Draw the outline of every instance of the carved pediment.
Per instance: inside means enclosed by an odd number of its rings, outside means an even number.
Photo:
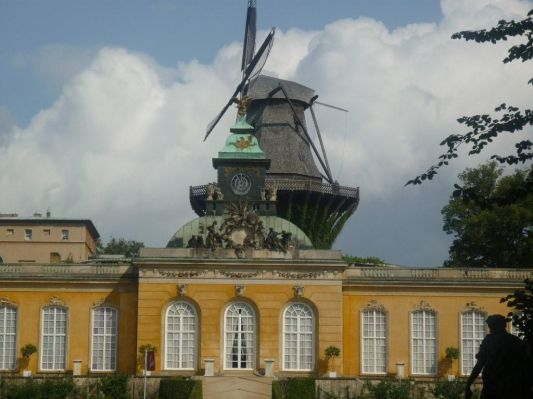
[[[65,302],[61,299],[55,296],[52,296],[49,301],[49,304],[53,306],[65,306]]]
[[[363,309],[364,311],[373,310],[378,311],[385,312],[386,310],[384,305],[375,300],[370,300],[367,304]]]
[[[423,300],[422,300],[414,306],[414,309],[417,310],[433,311],[434,310],[431,305],[427,302]]]

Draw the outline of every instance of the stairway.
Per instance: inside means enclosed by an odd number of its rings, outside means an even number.
[[[228,376],[206,377],[202,378],[203,382],[203,399],[270,399],[272,396],[272,378],[260,377],[251,375],[249,376]]]

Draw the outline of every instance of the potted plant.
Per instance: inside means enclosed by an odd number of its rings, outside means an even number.
[[[459,349],[455,347],[448,347],[445,349],[446,359],[448,359],[450,363],[450,369],[451,373],[453,373],[453,361],[459,359],[460,353]],[[455,374],[448,374],[448,381],[454,381],[456,376]]]
[[[332,378],[336,378],[337,376],[336,371],[332,371],[334,370],[334,360],[335,358],[340,356],[340,350],[338,347],[334,346],[328,346],[325,350],[325,356],[328,361],[328,368],[331,360],[331,366],[329,369],[328,373],[328,377]]]
[[[26,377],[30,377],[31,375],[31,370],[28,370],[31,355],[38,351],[35,345],[31,344],[27,344],[21,348],[21,354],[24,361],[24,365],[23,376]]]

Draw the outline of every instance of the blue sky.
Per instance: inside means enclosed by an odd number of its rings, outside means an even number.
[[[215,116],[238,82],[246,0],[208,1],[14,1],[0,0],[0,210],[26,215],[50,209],[55,216],[92,218],[105,241],[113,236],[139,240],[150,246],[164,246],[175,231],[194,216],[189,206],[188,187],[216,180],[210,161],[222,145],[234,115],[226,114],[206,143],[201,142],[207,124]],[[405,188],[404,183],[430,165],[442,151],[437,144],[448,134],[461,132],[457,117],[488,111],[502,102],[522,106],[530,103],[530,64],[501,64],[509,44],[485,45],[449,39],[458,30],[490,27],[503,18],[521,19],[533,5],[531,0],[288,1],[258,0],[258,28],[264,31],[276,25],[275,44],[263,72],[314,87],[322,100],[351,110],[346,116],[328,109],[316,110],[335,179],[344,185],[361,187],[361,203],[334,246],[351,255],[380,257],[391,263],[422,267],[442,265],[451,239],[442,231],[441,209],[447,202],[458,172],[489,157],[461,157],[429,184]],[[505,139],[494,142],[494,152],[503,152],[513,144]]]

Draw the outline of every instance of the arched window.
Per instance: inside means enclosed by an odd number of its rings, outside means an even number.
[[[117,345],[117,310],[112,307],[101,306],[92,309],[92,337],[91,368],[92,371],[116,371]]]
[[[485,324],[486,314],[482,312],[474,310],[470,310],[461,314],[461,343],[462,347],[461,354],[461,371],[463,375],[469,375],[476,362],[476,355],[479,350],[479,347],[486,334]]]
[[[167,310],[165,320],[165,369],[194,369],[196,360],[197,324],[197,315],[193,306],[186,302],[180,301],[171,304]]]
[[[414,311],[411,315],[411,350],[412,374],[421,374],[430,375],[436,373],[437,353],[436,316],[434,312],[429,310]]]
[[[299,370],[310,371],[314,369],[314,349],[315,345],[314,338],[314,326],[315,320],[313,311],[309,306],[303,303],[293,303],[285,309],[283,316],[283,370]]]
[[[370,374],[385,374],[387,370],[386,359],[387,361],[387,315],[385,311],[374,309],[366,309],[361,314],[361,343],[362,347],[361,351],[362,361],[362,372]]]
[[[17,353],[16,346],[17,324],[17,309],[13,306],[6,304],[1,304],[0,307],[0,370],[13,370],[16,366],[16,357]]]
[[[226,369],[253,369],[255,365],[256,320],[255,312],[251,305],[244,302],[237,302],[232,304],[226,309],[224,319],[224,327],[225,335],[224,346],[225,360],[224,365]]]
[[[41,370],[65,370],[66,360],[67,336],[67,308],[56,306],[47,306],[42,311],[41,340]]]

